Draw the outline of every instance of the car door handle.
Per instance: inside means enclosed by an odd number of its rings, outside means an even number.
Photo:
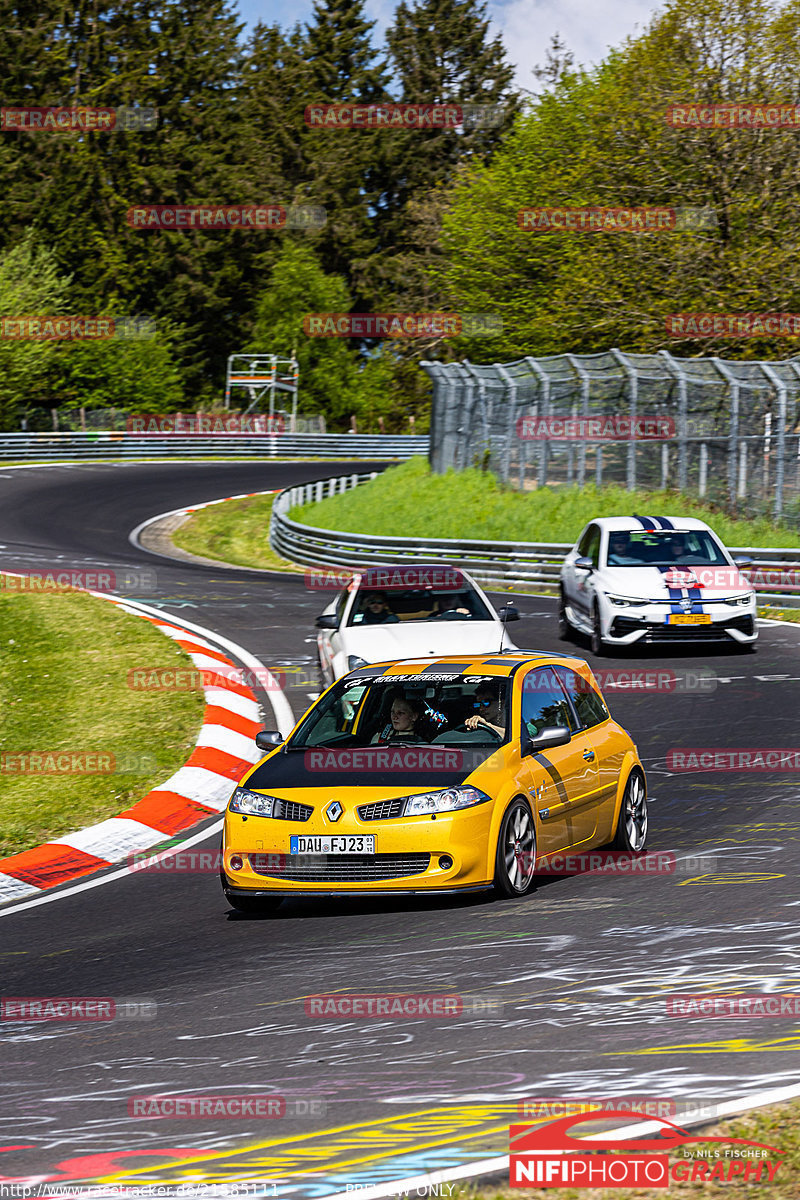
[[[588,761],[594,760],[595,756],[595,752],[590,749],[583,751],[583,758]]]

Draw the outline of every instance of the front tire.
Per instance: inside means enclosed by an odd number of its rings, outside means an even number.
[[[566,612],[566,606],[563,588],[561,588],[559,594],[558,617],[558,636],[560,640],[566,640],[570,639],[571,627]]]
[[[535,870],[536,842],[534,820],[530,808],[524,800],[517,798],[510,804],[503,817],[497,844],[494,881],[495,890],[503,897],[522,897],[532,886]]]
[[[628,778],[623,796],[616,832],[612,845],[616,849],[636,853],[645,850],[648,828],[648,816],[645,781],[640,771],[634,770]]]
[[[606,653],[606,645],[602,637],[600,611],[596,600],[593,607],[593,618],[591,640],[591,650],[593,654],[599,657]]]

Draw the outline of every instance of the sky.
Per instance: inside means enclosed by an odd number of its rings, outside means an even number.
[[[531,69],[545,61],[547,45],[557,31],[575,56],[576,65],[589,66],[600,62],[608,48],[620,44],[627,36],[642,33],[658,5],[650,0],[489,0],[488,11],[493,21],[493,32],[502,36],[509,60],[516,66],[516,85],[522,89],[539,90]],[[310,19],[312,0],[300,0],[288,6],[283,0],[237,0],[240,16],[250,27],[259,20],[269,23],[277,22],[285,27]],[[365,8],[369,18],[376,21],[376,45],[391,20],[397,0],[366,0]]]

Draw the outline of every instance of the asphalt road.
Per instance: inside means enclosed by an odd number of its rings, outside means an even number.
[[[661,651],[595,662],[585,645],[580,650],[596,669],[670,671],[681,678],[676,688],[656,692],[607,687],[612,713],[632,732],[647,768],[652,807],[650,848],[678,855],[674,873],[629,878],[585,875],[546,880],[522,902],[466,898],[285,903],[273,919],[252,919],[231,913],[212,874],[135,873],[0,919],[2,995],[143,997],[157,1002],[152,1020],[80,1024],[16,1023],[3,1030],[3,1095],[0,1101],[0,1178],[149,1181],[266,1179],[278,1195],[311,1197],[504,1153],[518,1099],[529,1097],[650,1097],[664,1106],[709,1104],[797,1080],[798,1018],[687,1018],[667,1015],[666,997],[676,992],[799,992],[797,775],[773,772],[669,773],[666,753],[678,747],[796,747],[800,628],[763,625],[757,652]],[[312,462],[75,465],[0,471],[0,567],[44,570],[56,567],[155,568],[156,588],[133,597],[233,638],[272,669],[289,671],[288,699],[298,717],[313,693],[313,621],[326,599],[305,589],[302,578],[224,570],[156,558],[128,544],[129,531],[149,516],[199,501],[375,467]],[[304,996],[335,991],[457,993],[503,1001],[492,1014],[442,1018],[324,1019],[305,1016]],[[295,1114],[281,1118],[160,1119],[129,1115],[128,1102],[151,1094],[283,1096]],[[512,636],[523,647],[558,648],[553,602],[519,595],[522,617]],[[217,847],[217,818],[204,846]]]

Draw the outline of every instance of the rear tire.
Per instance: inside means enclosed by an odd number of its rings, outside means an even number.
[[[530,890],[534,879],[536,851],[535,825],[531,809],[523,799],[517,798],[510,804],[503,817],[498,838],[496,854],[494,884],[496,892],[505,897],[520,898]]]
[[[634,768],[627,780],[620,810],[616,832],[612,844],[613,848],[634,853],[645,850],[648,827],[648,816],[645,783],[642,773]]]

